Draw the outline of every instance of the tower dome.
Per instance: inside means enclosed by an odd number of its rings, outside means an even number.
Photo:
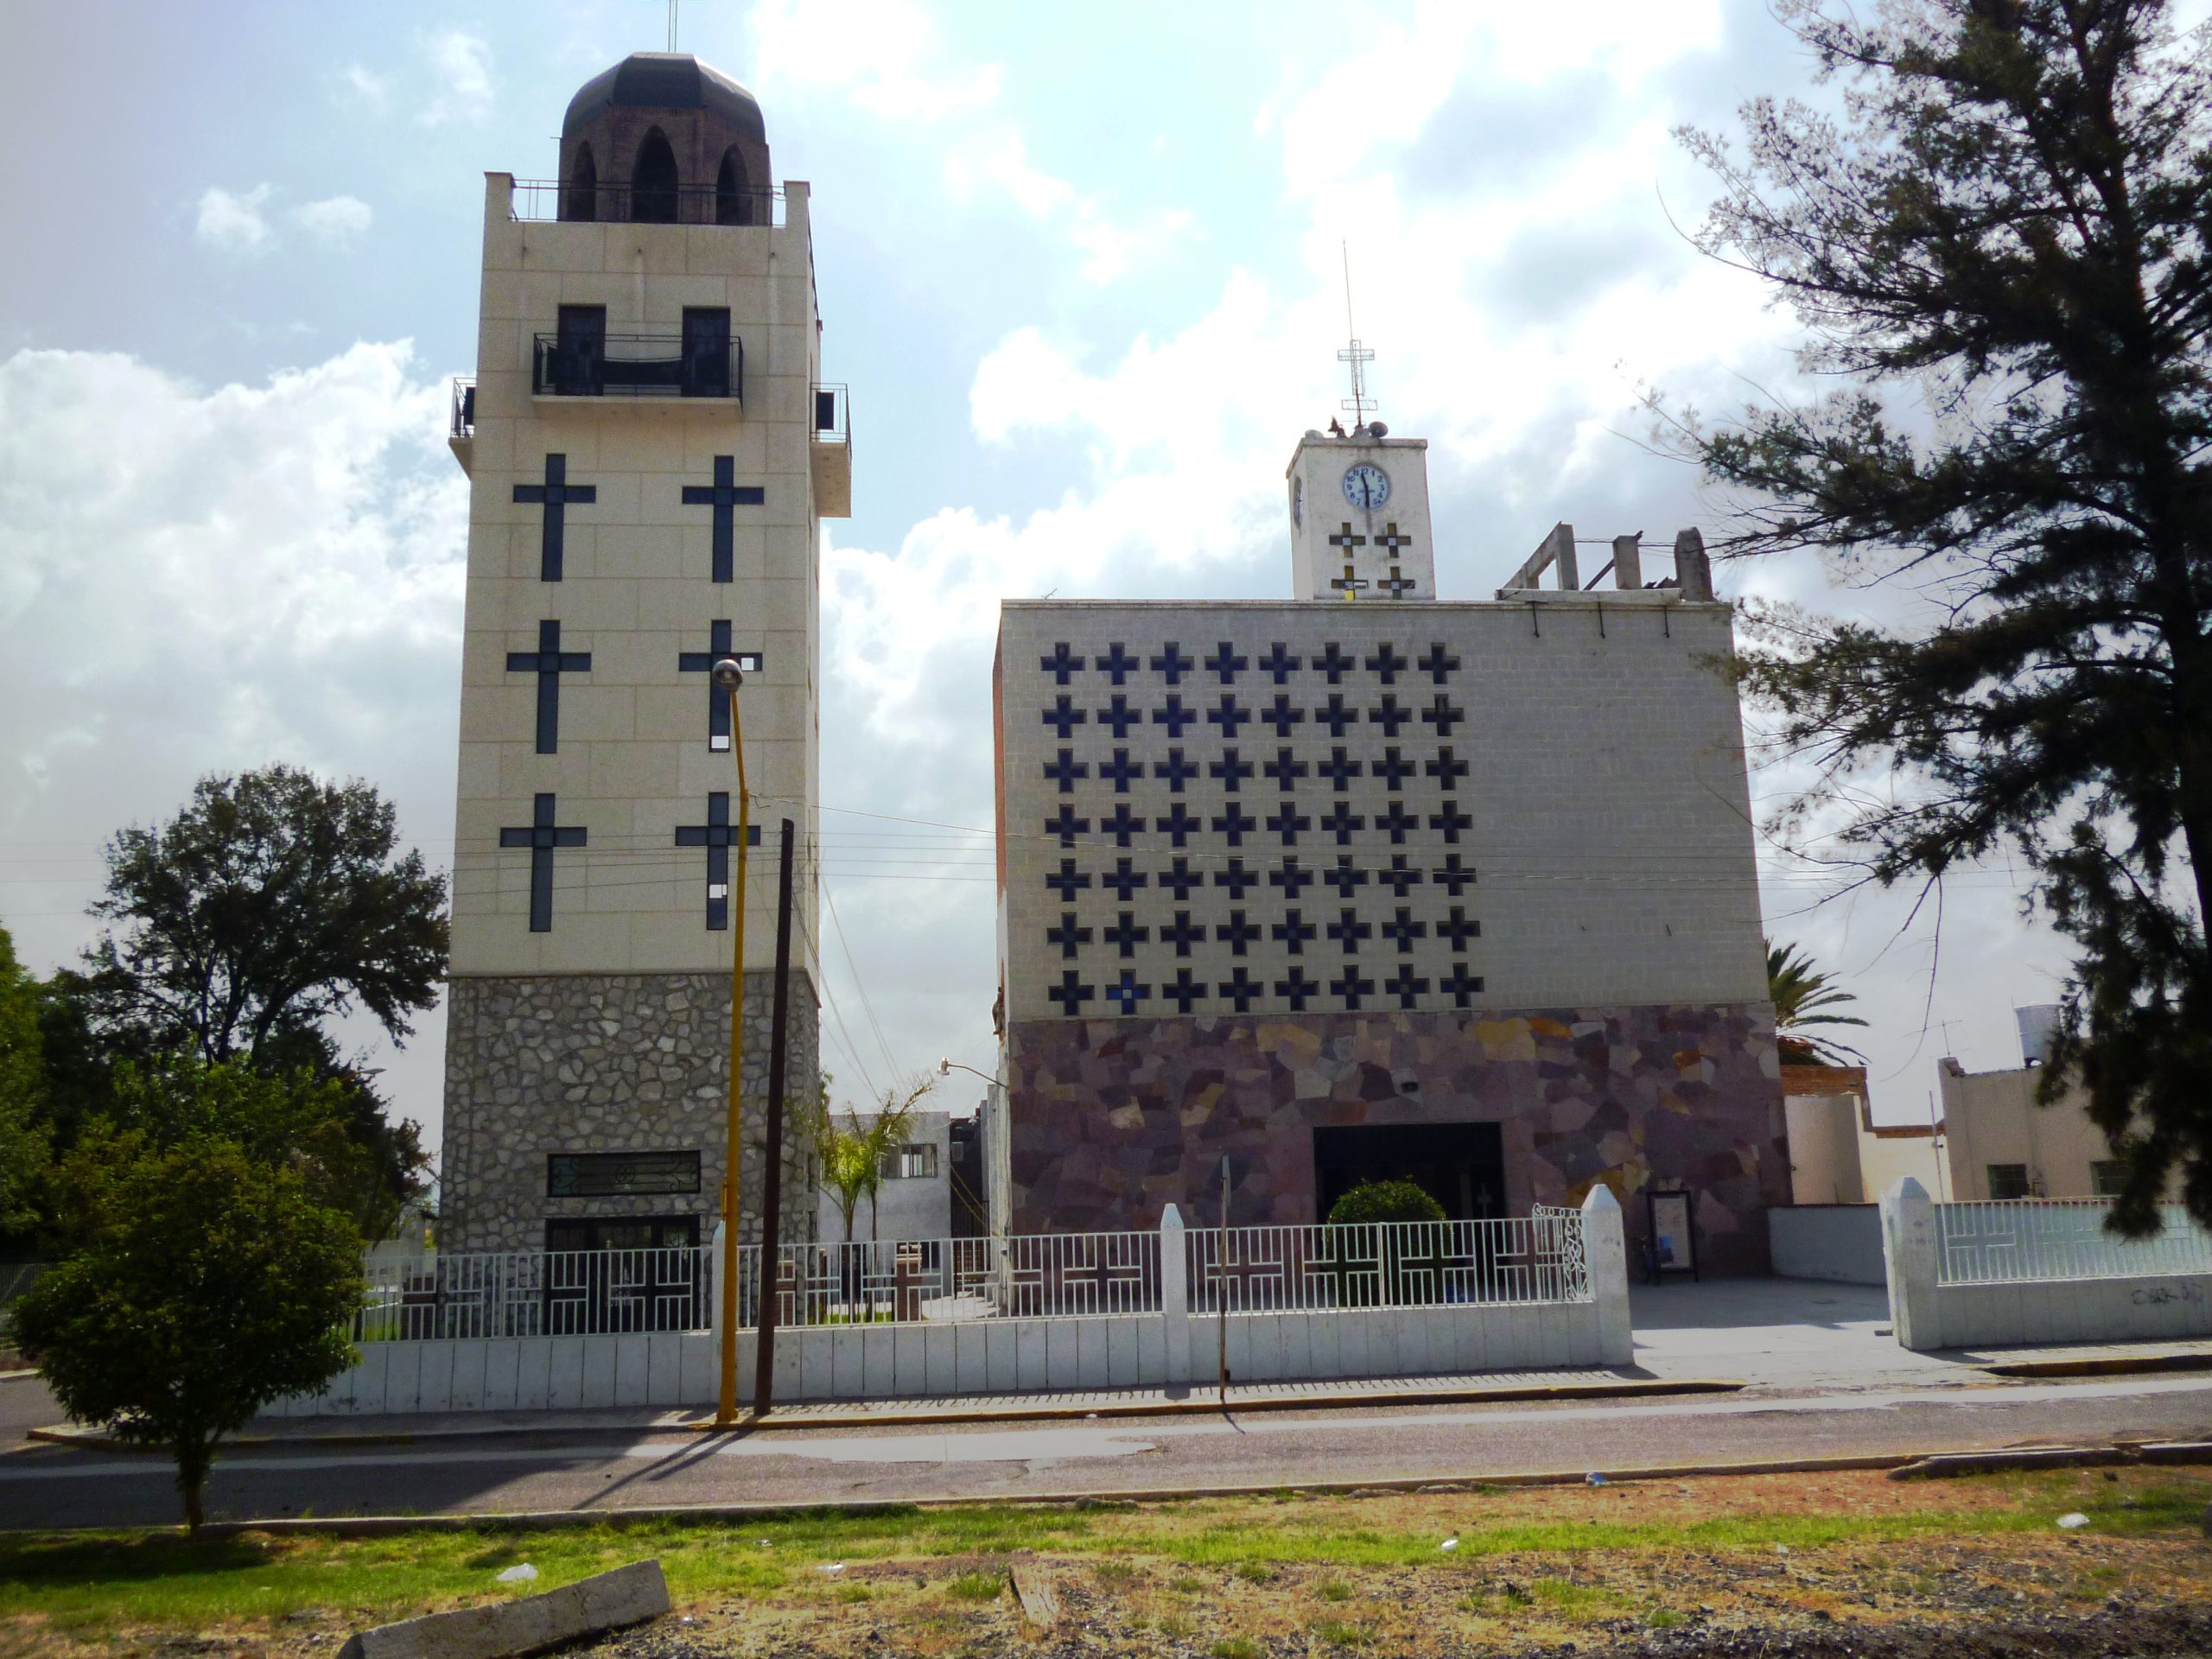
[[[562,219],[734,225],[767,225],[772,174],[763,117],[756,99],[738,82],[688,54],[639,52],[591,79],[573,97],[564,118],[561,139]]]

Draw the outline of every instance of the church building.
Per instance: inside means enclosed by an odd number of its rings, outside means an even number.
[[[1305,433],[1286,470],[1293,596],[1275,601],[1007,601],[994,672],[1004,1131],[992,1150],[1011,1233],[1150,1228],[1170,1202],[1189,1220],[1216,1221],[1225,1157],[1233,1224],[1312,1224],[1363,1178],[1414,1179],[1456,1219],[1526,1214],[1532,1205],[1573,1205],[1601,1180],[1623,1201],[1633,1251],[1648,1232],[1649,1194],[1684,1193],[1707,1271],[1765,1271],[1765,1210],[1791,1192],[1737,695],[1714,662],[1732,639],[1697,531],[1676,538],[1671,564],[1635,536],[1613,540],[1609,563],[1583,582],[1584,543],[1563,524],[1489,601],[1442,600],[1421,441],[1392,436],[1354,406],[1355,429]]]
[[[557,180],[486,176],[477,373],[454,387],[450,445],[471,481],[440,1240],[444,1252],[658,1247],[707,1242],[718,1213],[724,1155],[734,906],[746,906],[744,1235],[758,1237],[779,821],[793,819],[802,850],[816,844],[819,520],[849,512],[849,442],[843,389],[823,382],[807,185],[775,186],[761,109],[744,87],[685,54],[638,53],[585,84],[562,121]],[[812,861],[801,858],[796,894],[789,1076],[804,1090],[817,1072]],[[709,671],[729,655],[746,666],[740,714],[755,831],[747,892],[732,892],[739,810],[729,708]],[[785,1235],[810,1236],[814,1171],[794,1146],[784,1174]]]

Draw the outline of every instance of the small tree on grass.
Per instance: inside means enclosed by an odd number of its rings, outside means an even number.
[[[217,1442],[277,1398],[321,1389],[354,1358],[344,1329],[364,1300],[359,1236],[346,1216],[313,1202],[299,1173],[252,1160],[235,1143],[205,1138],[117,1164],[111,1141],[73,1159],[65,1177],[80,1198],[74,1250],[16,1305],[14,1337],[74,1421],[102,1425],[124,1441],[170,1448],[188,1528],[203,1522],[202,1492]]]

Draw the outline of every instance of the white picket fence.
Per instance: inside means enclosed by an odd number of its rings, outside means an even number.
[[[2107,1230],[2112,1201],[2094,1198],[1950,1202],[1936,1205],[1941,1253],[1940,1282],[1950,1286],[2212,1273],[2212,1237],[2180,1204],[2159,1205],[2159,1230],[2141,1239],[2124,1237]]]

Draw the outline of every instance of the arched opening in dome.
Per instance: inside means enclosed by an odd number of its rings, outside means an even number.
[[[638,222],[674,223],[677,220],[678,179],[676,160],[667,137],[657,127],[649,130],[640,143],[632,172],[631,219]]]
[[[742,156],[736,146],[728,148],[721,161],[715,185],[715,224],[720,225],[748,225],[755,222],[753,192],[749,185]]]
[[[561,217],[570,221],[591,221],[596,219],[597,188],[598,184],[595,161],[591,146],[587,143],[579,146],[572,160],[566,186]]]

